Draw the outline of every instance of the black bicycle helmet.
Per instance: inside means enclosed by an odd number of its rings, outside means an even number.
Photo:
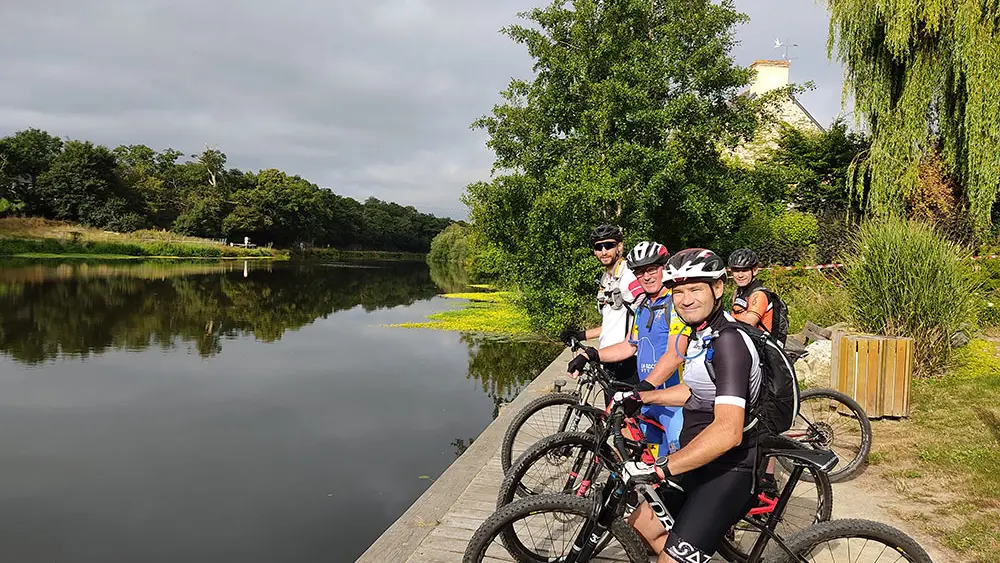
[[[756,253],[752,250],[748,248],[742,248],[734,251],[730,254],[728,262],[729,267],[733,269],[751,269],[758,266],[760,262]]]
[[[653,264],[663,264],[667,262],[669,255],[667,248],[661,244],[651,241],[644,241],[637,244],[634,248],[630,250],[626,258],[626,262],[628,267],[633,270]]]
[[[726,278],[726,265],[722,258],[710,250],[699,248],[689,248],[676,253],[668,261],[665,268],[664,277],[666,283],[671,286],[683,283],[699,281],[710,282]]]
[[[623,239],[621,229],[615,225],[607,224],[603,224],[596,227],[591,234],[591,245],[598,241],[611,239],[621,242]]]

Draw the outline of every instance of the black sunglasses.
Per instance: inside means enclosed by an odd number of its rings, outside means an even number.
[[[600,242],[593,245],[594,251],[609,250],[617,247],[618,243],[613,241],[608,241],[604,242]]]

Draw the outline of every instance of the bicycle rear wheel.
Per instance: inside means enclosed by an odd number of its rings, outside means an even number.
[[[835,468],[829,472],[830,481],[834,483],[848,479],[858,472],[866,462],[872,444],[872,429],[867,415],[857,402],[845,394],[835,390],[823,388],[814,388],[803,391],[800,396],[799,414],[792,426],[784,435],[809,447],[830,450],[837,454],[839,461]],[[804,474],[803,479],[810,480],[812,475]]]
[[[810,563],[933,563],[928,554],[914,539],[897,529],[882,523],[858,519],[839,519],[821,523],[793,534],[785,542],[790,552]],[[781,563],[792,563],[797,560],[776,545],[771,545],[771,554],[766,560]]]
[[[568,393],[551,393],[538,398],[529,403],[514,417],[504,436],[501,447],[501,460],[503,471],[507,473],[513,462],[526,450],[541,439],[559,432],[587,432],[597,423],[593,414],[575,410],[571,411],[570,407],[581,404],[581,399],[579,395]]]
[[[508,554],[520,563],[548,563],[561,560],[570,553],[574,542],[587,521],[595,512],[594,500],[560,494],[525,497],[505,506],[494,513],[477,530],[468,544],[462,563],[480,563],[484,561],[507,560]],[[593,561],[609,562],[648,563],[650,558],[636,532],[622,518],[616,518],[610,529],[610,537],[605,537],[600,552]]]
[[[780,536],[785,537],[818,523],[830,520],[833,506],[833,491],[828,475],[817,469],[807,467],[793,490],[789,493],[791,497],[785,507],[775,531]],[[719,552],[730,563],[746,563],[750,551],[760,535],[758,529],[744,519],[736,523],[727,533],[719,547]],[[783,490],[789,475],[783,471],[776,471],[775,477],[779,486],[779,491]],[[769,514],[764,514],[750,517],[763,524],[768,520]],[[780,457],[776,469],[792,465],[786,460]],[[806,475],[810,476],[809,480],[805,479]],[[790,447],[796,447],[793,443]]]

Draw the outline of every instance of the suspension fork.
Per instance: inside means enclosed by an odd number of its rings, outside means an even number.
[[[589,562],[597,549],[607,536],[614,521],[618,516],[618,509],[625,496],[625,484],[620,475],[613,473],[602,489],[601,500],[583,526],[574,543],[566,563],[582,563]]]

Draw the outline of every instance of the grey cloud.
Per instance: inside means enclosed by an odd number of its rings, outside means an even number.
[[[497,32],[503,26],[516,21],[516,14],[540,1],[470,2],[465,0],[289,1],[186,0],[102,1],[38,0],[0,8],[0,71],[5,86],[0,91],[0,133],[37,125],[59,136],[88,139],[106,144],[143,143],[159,149],[171,146],[192,154],[207,145],[225,150],[231,165],[248,170],[274,166],[358,199],[373,195],[439,214],[464,217],[466,212],[458,199],[466,183],[488,177],[492,159],[481,132],[468,129],[471,122],[491,109],[512,76],[530,77],[531,63],[523,48]],[[821,89],[803,96],[804,104],[825,124],[839,111],[840,67],[828,64],[825,56],[826,16],[820,5],[773,0],[740,0],[736,6],[754,18],[738,32],[744,43],[735,55],[741,64],[778,55],[770,47],[776,34],[800,43],[792,69],[793,80],[813,79]]]

